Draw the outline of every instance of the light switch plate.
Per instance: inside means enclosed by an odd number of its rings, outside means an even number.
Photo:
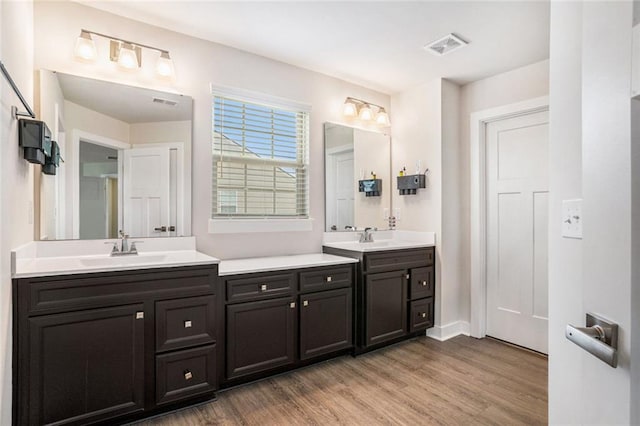
[[[562,236],[565,238],[569,238],[582,239],[582,224],[583,220],[582,215],[582,199],[575,199],[571,200],[562,200]]]
[[[389,216],[389,208],[383,208],[383,218],[384,220],[388,220]]]
[[[394,215],[397,221],[401,220],[400,219],[400,215],[401,211],[400,208],[394,208]]]

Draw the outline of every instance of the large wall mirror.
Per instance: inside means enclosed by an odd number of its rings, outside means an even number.
[[[191,234],[191,171],[192,101],[190,97],[81,77],[42,69],[37,78],[40,117],[50,128],[54,140],[58,142],[63,160],[55,175],[39,174],[35,181],[37,198],[36,209],[39,213],[39,220],[36,225],[36,235],[42,240],[116,238],[120,229],[132,237],[183,236]]]
[[[388,218],[391,207],[390,139],[388,135],[326,122],[324,126],[325,146],[325,204],[326,232],[346,231],[368,227],[383,229],[388,229]]]

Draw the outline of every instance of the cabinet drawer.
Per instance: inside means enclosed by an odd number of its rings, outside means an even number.
[[[17,280],[18,297],[26,304],[25,309],[29,314],[51,313],[62,311],[121,305],[151,297],[160,298],[181,297],[215,293],[217,274],[217,266],[203,268],[199,267],[172,268],[163,270],[103,273],[32,278]]]
[[[434,292],[434,287],[435,283],[434,276],[434,266],[428,266],[430,267],[414,268],[410,270],[410,299],[418,299],[426,297],[432,297]]]
[[[409,332],[417,331],[423,329],[430,328],[433,324],[433,298],[427,298],[410,302],[410,310]]]
[[[162,351],[185,348],[191,346],[215,342],[216,336],[215,305],[215,296],[205,296],[156,302],[156,351]]]
[[[208,346],[160,355],[156,356],[156,399],[158,406],[203,393],[215,391],[217,386],[215,373],[216,357],[215,345]]]
[[[364,266],[365,272],[375,272],[407,268],[429,266],[433,264],[434,251],[432,247],[427,249],[405,250],[391,251],[379,253],[367,254],[364,257]]]
[[[305,271],[299,273],[300,292],[306,292],[319,291],[336,288],[348,287],[352,285],[352,266],[347,267],[325,268]]]
[[[293,290],[295,283],[294,275],[289,272],[284,274],[267,274],[253,275],[228,279],[226,283],[227,301],[231,302],[242,301],[257,300],[286,295],[290,294]]]

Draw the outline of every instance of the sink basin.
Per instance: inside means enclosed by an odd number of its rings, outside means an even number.
[[[111,256],[101,256],[80,258],[78,259],[82,266],[89,267],[107,267],[112,266],[135,265],[143,265],[153,263],[161,263],[166,259],[166,255],[142,255]]]

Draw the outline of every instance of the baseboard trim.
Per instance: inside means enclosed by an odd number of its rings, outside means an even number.
[[[451,338],[455,337],[459,335],[463,335],[470,336],[470,326],[469,322],[465,321],[456,321],[443,326],[435,326],[427,330],[427,336],[439,341],[445,341]]]

